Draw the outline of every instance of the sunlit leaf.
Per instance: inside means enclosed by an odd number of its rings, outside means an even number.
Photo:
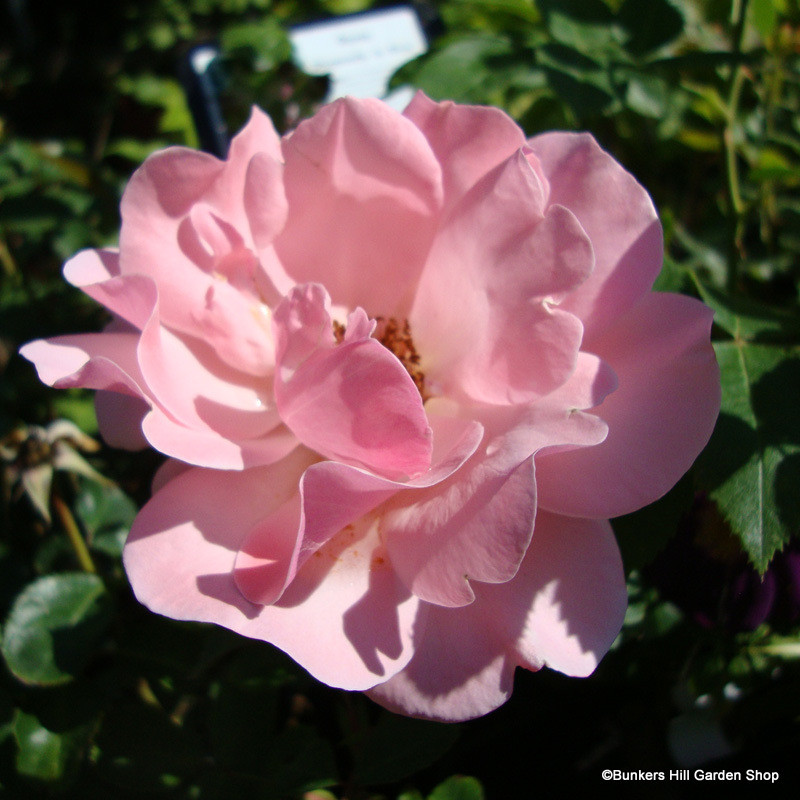
[[[249,22],[245,24],[228,26],[222,33],[220,39],[220,45],[223,53],[230,53],[239,49],[249,49],[256,54],[254,62],[255,68],[261,70],[268,70],[289,59],[291,55],[291,43],[283,27],[273,18],[268,17],[258,22]]]
[[[464,100],[470,98],[471,94],[493,78],[493,70],[488,62],[490,58],[505,55],[511,52],[509,42],[504,38],[490,35],[476,34],[452,39],[437,51],[421,60],[412,62],[398,72],[397,80],[410,83],[436,99]]]
[[[665,81],[657,76],[648,74],[633,75],[628,81],[625,101],[630,108],[643,116],[661,119],[667,112],[672,99],[669,89]]]
[[[75,505],[75,511],[86,530],[90,547],[113,556],[119,556],[137,511],[136,505],[122,490],[115,486],[105,486],[85,480]]]
[[[781,152],[772,148],[764,148],[759,152],[757,161],[749,171],[748,179],[755,182],[762,181],[777,181],[787,185],[794,186],[800,183],[800,166],[792,162]]]
[[[330,13],[335,14],[344,14],[362,11],[371,5],[371,0],[320,0],[321,5]]]
[[[750,20],[762,37],[766,38],[773,33],[780,17],[781,13],[786,11],[786,0],[750,0],[749,13]]]
[[[449,778],[445,781],[437,786],[429,796],[427,800],[484,800],[484,794],[483,789],[479,781],[475,777],[461,776],[456,775]]]
[[[16,767],[19,774],[28,778],[48,783],[54,783],[60,781],[77,766],[77,762],[82,750],[86,746],[90,728],[84,728],[64,733],[53,732],[41,724],[37,717],[21,711],[17,711],[13,725],[14,734],[17,745]]]
[[[616,51],[625,39],[625,34],[609,7],[600,0],[539,0],[538,5],[546,21],[547,27],[556,42],[594,55],[609,49]]]
[[[79,573],[66,573],[42,577],[27,586],[14,602],[3,630],[2,653],[11,672],[22,682],[43,686],[54,685],[71,680],[84,666],[90,658],[109,621],[111,613],[111,602],[101,579],[95,575]]]

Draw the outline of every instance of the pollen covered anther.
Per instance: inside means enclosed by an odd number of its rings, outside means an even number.
[[[425,391],[425,377],[420,365],[420,357],[416,350],[411,335],[409,323],[405,319],[401,323],[394,318],[375,317],[377,324],[373,336],[397,357],[411,377],[424,402],[431,396]],[[332,323],[333,333],[336,343],[340,344],[344,341],[347,327],[334,319]]]
[[[416,350],[411,335],[410,327],[407,319],[401,322],[394,318],[376,317],[377,325],[374,336],[399,359],[414,382],[424,402],[430,397],[425,390],[425,377],[420,365],[420,357]]]

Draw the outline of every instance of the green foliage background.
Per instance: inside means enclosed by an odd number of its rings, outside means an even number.
[[[225,68],[224,111],[233,131],[255,101],[283,128],[314,109],[326,87],[294,66],[286,30],[297,22],[384,5],[363,0],[121,0],[108,4],[32,0],[5,3],[0,12],[0,431],[4,489],[0,536],[0,788],[7,796],[219,798],[445,800],[534,796],[532,787],[553,779],[570,788],[599,788],[601,769],[778,768],[784,785],[797,776],[800,703],[800,315],[800,8],[796,0],[455,0],[436,4],[439,20],[429,53],[400,69],[395,82],[415,84],[433,97],[502,106],[531,134],[554,128],[588,129],[650,190],[664,222],[667,254],[658,288],[697,295],[716,310],[714,341],[723,377],[722,413],[712,440],[690,474],[663,500],[615,523],[629,578],[630,610],[619,641],[593,677],[580,682],[553,673],[519,674],[513,700],[489,717],[454,727],[390,716],[362,697],[321,687],[275,649],[216,628],[159,619],[135,604],[120,564],[121,545],[158,462],[154,453],[118,453],[47,427],[53,419],[70,419],[92,437],[97,427],[89,394],[45,390],[15,351],[33,337],[100,328],[102,313],[60,279],[61,262],[81,248],[115,243],[121,190],[133,169],[153,150],[174,143],[198,146],[196,134],[177,75],[178,59],[196,42],[218,39]],[[661,797],[681,797],[690,787],[658,786]]]

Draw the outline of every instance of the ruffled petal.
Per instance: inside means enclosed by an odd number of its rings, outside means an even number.
[[[422,490],[399,493],[385,505],[381,524],[394,567],[413,593],[425,601],[449,607],[466,605],[474,600],[471,582],[501,583],[514,576],[530,542],[536,510],[536,484],[533,471],[533,458],[540,450],[591,447],[604,440],[607,430],[605,422],[579,409],[602,397],[614,386],[600,360],[586,355],[580,361],[580,369],[555,397],[530,407],[500,407],[460,410],[478,417],[486,430],[484,438],[471,460],[444,481]],[[444,405],[440,402],[428,401],[431,412]]]
[[[244,595],[254,602],[266,605],[276,602],[295,577],[300,566],[341,530],[352,524],[397,491],[397,486],[361,471],[333,461],[310,466],[301,479],[299,493],[250,532],[244,541],[237,557],[235,575],[237,585]]]
[[[415,640],[415,656],[400,673],[366,692],[372,699],[392,711],[412,716],[448,722],[462,721],[487,714],[505,702],[512,693],[515,661],[510,658],[502,638],[486,620],[475,605],[458,608],[428,607],[424,633]]]
[[[232,139],[229,148],[226,173],[236,179],[231,182],[236,186],[241,186],[241,180],[251,160],[255,155],[264,154],[275,160],[281,160],[281,144],[279,136],[270,117],[257,106],[253,106],[246,124]]]
[[[662,230],[652,200],[638,182],[588,135],[556,132],[534,137],[529,143],[540,162],[550,186],[549,203],[564,205],[573,212],[588,235],[594,249],[595,267],[592,275],[563,302],[562,308],[576,314],[585,324],[584,349],[593,350],[592,339],[633,305],[650,289],[662,266],[663,258]]]
[[[373,522],[368,520],[334,538],[305,564],[277,606],[261,606],[250,602],[238,591],[233,577],[234,557],[248,531],[266,514],[273,513],[290,498],[311,455],[300,450],[278,465],[235,473],[190,469],[166,484],[144,508],[135,521],[124,552],[124,564],[137,598],[152,610],[177,619],[215,622],[250,637],[269,641],[283,649],[321,681],[347,689],[364,690],[391,676],[407,663],[412,654],[414,633],[423,623],[418,602],[397,581],[383,553]]]
[[[710,437],[719,410],[720,396],[719,372],[709,337],[713,313],[698,301],[679,295],[649,294],[593,344],[596,352],[605,359],[619,376],[619,386],[594,412],[609,424],[609,437],[599,446],[567,453],[543,454],[536,464],[540,506],[556,513],[593,518],[607,518],[629,513],[661,497],[685,473]]]
[[[269,246],[285,224],[288,213],[288,206],[283,185],[283,166],[277,159],[259,153],[252,158],[248,165],[244,183],[244,206],[254,244],[260,249]]]
[[[284,139],[285,183],[289,206],[288,223],[274,245],[281,261],[296,283],[317,282],[325,284],[335,304],[351,308],[362,307],[372,316],[406,318],[411,296],[435,231],[441,199],[441,175],[439,165],[422,133],[412,123],[378,100],[347,98],[327,105]]]
[[[147,440],[157,451],[192,464],[213,469],[228,469],[239,470],[276,462],[298,447],[299,441],[288,429],[281,425],[256,438],[240,441],[231,440],[211,429],[186,426],[155,405],[142,420],[142,430]]]
[[[119,267],[123,276],[150,276],[158,287],[161,321],[173,329],[208,342],[233,367],[256,376],[268,374],[273,364],[266,303],[276,303],[288,283],[268,243],[282,227],[286,216],[280,165],[270,153],[256,154],[244,162],[241,154],[226,162],[182,148],[170,148],[150,156],[131,178],[122,200]]]
[[[352,690],[363,690],[391,677],[403,668],[413,655],[415,641],[424,627],[425,609],[396,577],[377,532],[377,521],[368,517],[345,529],[309,558],[276,605],[264,607],[261,618],[270,631],[269,640],[283,649],[316,677],[329,685]]]
[[[262,166],[267,163],[280,166],[282,158],[280,138],[269,116],[257,107],[253,106],[247,122],[231,141],[223,170],[209,195],[215,206],[227,216],[234,218],[243,210],[242,201],[242,190],[247,182],[247,176],[254,159],[262,160]],[[281,214],[285,214],[285,197],[281,200],[282,191],[274,186],[264,186],[259,189],[252,185],[249,191],[256,191],[264,198],[269,197],[273,200],[261,208],[278,210],[283,206]],[[282,183],[279,170],[274,173],[270,167],[270,174],[276,176],[278,188]],[[263,220],[253,220],[256,228],[264,224]],[[245,200],[245,209],[249,203]]]
[[[533,539],[517,575],[508,583],[492,586],[476,586],[476,605],[485,620],[505,641],[510,652],[516,652],[519,664],[533,670],[547,666],[573,676],[583,677],[591,673],[608,650],[621,629],[627,605],[627,594],[623,565],[613,532],[608,522],[556,516],[540,511],[537,516]]]
[[[259,437],[276,427],[280,422],[271,393],[270,381],[237,371],[220,359],[215,351],[205,342],[175,333],[160,324],[160,302],[155,305],[150,319],[143,329],[137,351],[138,361],[150,392],[164,410],[177,421],[192,429],[209,429],[233,441],[243,441]]]
[[[608,522],[565,518],[539,512],[532,542],[516,576],[509,582],[493,585],[475,583],[475,602],[460,608],[430,607],[423,635],[416,639],[414,657],[402,672],[367,692],[370,697],[391,710],[405,714],[444,721],[461,721],[487,714],[509,699],[513,686],[513,673],[517,664],[533,671],[547,666],[573,676],[585,676],[591,673],[613,642],[621,627],[627,604],[625,579],[620,554]]]
[[[136,357],[136,349],[139,338],[138,332],[119,332],[110,333],[79,334],[54,337],[47,340],[36,340],[25,345],[20,350],[20,354],[34,364],[41,381],[55,388],[83,388],[108,390],[150,399]]]
[[[143,449],[149,444],[142,430],[142,421],[150,409],[149,404],[141,398],[109,391],[98,391],[95,396],[95,411],[99,430],[105,442],[112,447],[133,450]]]
[[[392,561],[398,573],[412,592],[422,599],[443,606],[464,606],[474,600],[472,580],[495,582],[508,580],[515,574],[532,535],[536,496],[532,459],[528,459],[513,470],[498,470],[492,459],[475,458],[448,481],[427,490],[401,494],[383,513],[381,525]]]
[[[427,471],[431,464],[432,436],[419,393],[413,381],[397,358],[364,330],[361,337],[349,335],[339,345],[335,344],[327,308],[329,302],[323,287],[313,284],[294,288],[276,310],[274,320],[278,367],[275,383],[275,395],[282,420],[305,445],[329,458],[362,465],[386,477],[416,476]]]
[[[157,289],[153,280],[147,276],[141,275],[123,276],[119,274],[119,255],[117,251],[103,250],[83,250],[66,262],[63,272],[65,277],[72,285],[82,289],[90,297],[107,308],[110,312],[139,330],[145,325],[151,314],[156,301]]]
[[[483,176],[525,145],[524,134],[508,115],[497,108],[456,104],[450,101],[437,103],[418,91],[403,113],[424,133],[442,169],[445,205],[448,209]]]
[[[440,483],[461,467],[473,452],[480,441],[482,429],[476,422],[434,416],[431,421],[436,445],[434,452],[434,465],[426,474],[406,483],[390,480],[341,463],[327,461],[312,465],[301,478],[299,492],[273,514],[266,517],[247,535],[237,556],[235,578],[242,593],[254,602],[264,604],[275,603],[291,583],[304,563],[340,531],[348,527],[396,493],[405,489],[425,487]]]
[[[545,210],[537,200],[544,197],[540,180],[523,153],[519,151],[482,179],[459,203],[438,235],[421,279],[410,320],[425,372],[449,396],[464,394],[480,402],[508,404],[532,401],[559,386],[572,373],[584,330],[578,318],[555,307],[563,294],[585,281],[593,266],[592,246],[572,212],[558,205]]]
[[[195,203],[207,193],[222,171],[224,165],[213,156],[181,148],[170,148],[153,155],[132,175],[121,201],[122,226],[120,236],[120,268],[123,275],[149,275],[157,283],[164,319],[178,329],[192,332],[197,330],[197,323],[192,317],[193,310],[202,308],[206,291],[211,279],[181,247],[179,232],[180,223]]]

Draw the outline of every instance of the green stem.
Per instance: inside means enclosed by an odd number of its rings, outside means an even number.
[[[732,71],[728,86],[725,128],[722,135],[725,158],[728,202],[730,219],[730,233],[728,255],[727,289],[731,292],[735,292],[738,285],[746,206],[742,198],[736,144],[736,134],[735,130],[741,96],[746,74],[743,64],[737,64]],[[737,56],[742,54],[748,4],[749,0],[733,0],[731,15],[733,30],[733,54]]]
[[[2,270],[8,278],[14,279],[18,279],[20,274],[18,267],[6,243],[5,239],[0,231],[0,266],[2,266]]]
[[[72,546],[81,567],[85,572],[96,574],[97,570],[77,523],[68,506],[58,494],[53,493],[51,497],[53,507],[63,527]]]

